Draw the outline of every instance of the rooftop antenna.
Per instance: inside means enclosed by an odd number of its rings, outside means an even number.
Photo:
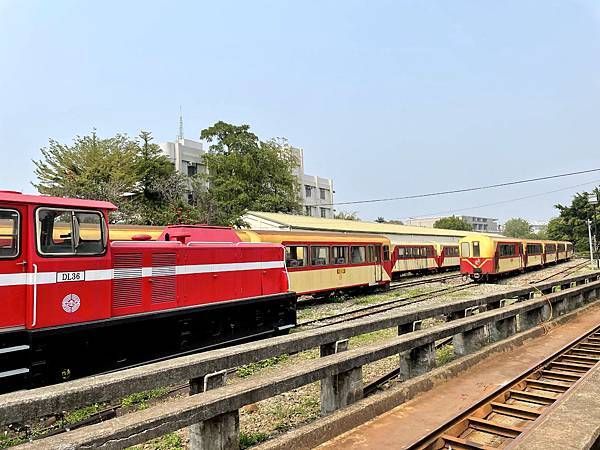
[[[183,121],[182,110],[181,105],[180,107],[179,126],[178,140],[183,141],[184,137]]]

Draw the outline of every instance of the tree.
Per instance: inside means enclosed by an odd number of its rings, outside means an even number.
[[[389,220],[385,220],[384,218],[380,216],[375,221],[375,222],[380,223],[386,223],[391,224],[404,225],[404,223],[402,221],[398,220],[393,220],[395,219]]]
[[[358,214],[356,211],[348,212],[344,211],[341,211],[334,213],[334,219],[347,220],[356,221],[360,221],[360,217],[359,219]]]
[[[456,230],[473,231],[472,226],[460,217],[452,216],[450,217],[446,217],[438,219],[433,225],[434,228]]]
[[[507,221],[504,225],[503,229],[502,234],[509,237],[520,238],[526,238],[530,237],[531,233],[531,226],[527,220],[520,218],[512,218]]]
[[[203,156],[209,173],[203,177],[208,183],[208,189],[199,188],[195,192],[197,204],[206,218],[207,223],[219,225],[232,225],[241,226],[245,225],[241,217],[247,210],[255,210],[271,212],[297,213],[301,211],[298,179],[291,173],[299,164],[287,142],[272,140],[262,143],[247,125],[237,126],[220,121],[201,131],[201,138],[210,143],[209,152]]]
[[[556,240],[567,240],[573,242],[576,251],[586,251],[589,247],[587,220],[592,219],[596,224],[600,219],[600,215],[598,211],[598,207],[590,204],[588,200],[588,192],[583,192],[575,195],[570,206],[566,206],[558,204],[554,206],[560,211],[559,217],[550,220],[547,230],[548,238]],[[600,190],[596,188],[590,192],[600,196]]]
[[[171,223],[177,219],[177,212],[182,202],[185,189],[184,181],[175,172],[173,165],[151,141],[151,134],[143,131],[138,139],[131,139],[122,133],[110,138],[99,138],[94,130],[89,136],[76,136],[71,146],[50,139],[48,148],[41,148],[42,158],[34,163],[38,182],[33,184],[40,193],[55,196],[82,198],[110,201],[119,207],[119,211],[111,215],[111,221],[134,223],[151,225],[162,225]]]

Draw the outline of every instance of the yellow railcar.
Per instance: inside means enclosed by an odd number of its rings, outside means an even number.
[[[460,269],[462,274],[467,275],[474,279],[486,279],[500,274],[542,267],[546,264],[568,259],[572,253],[572,244],[568,242],[511,238],[500,236],[481,236],[469,236],[459,240],[460,254]]]
[[[265,242],[278,243],[285,246],[286,265],[290,281],[290,289],[301,295],[318,295],[349,288],[383,286],[389,285],[391,278],[390,240],[385,237],[375,235],[321,232],[267,231],[236,230],[238,235],[243,242]]]

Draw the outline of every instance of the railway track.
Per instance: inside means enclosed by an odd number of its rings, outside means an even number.
[[[516,439],[524,436],[540,416],[559,402],[566,392],[579,382],[600,360],[600,327],[595,327],[543,361],[520,375],[514,379],[410,446],[410,450],[458,449],[467,450],[504,448]]]
[[[472,288],[478,285],[470,281],[459,285],[447,287],[426,293],[418,294],[414,296],[400,298],[359,308],[349,311],[320,318],[302,322],[297,325],[295,329],[309,327],[316,328],[333,325],[350,320],[356,319],[383,312],[434,298],[442,294],[448,294]]]
[[[572,266],[566,268],[562,270],[540,279],[529,281],[529,284],[539,283],[548,280],[564,273],[563,278],[578,270],[589,263],[588,259],[579,264]]]
[[[433,282],[444,282],[448,280],[457,279],[461,278],[463,276],[459,273],[453,273],[440,276],[421,278],[413,280],[409,280],[405,282],[394,282],[390,284],[390,289],[397,289],[416,286],[426,284]]]

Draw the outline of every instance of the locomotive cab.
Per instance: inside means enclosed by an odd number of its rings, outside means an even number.
[[[85,280],[86,271],[111,269],[106,216],[107,212],[117,208],[109,203],[23,195],[12,192],[0,192],[0,285],[3,289],[3,296],[8,304],[4,303],[0,317],[0,329],[8,327],[22,327],[31,329],[69,322],[69,314],[75,309],[79,309],[81,295],[85,295],[89,300],[78,315],[77,322],[84,316],[96,317],[98,313],[94,300],[108,294],[110,286],[103,285],[85,284],[85,292],[71,283]],[[60,303],[62,313],[57,313],[56,302]]]

